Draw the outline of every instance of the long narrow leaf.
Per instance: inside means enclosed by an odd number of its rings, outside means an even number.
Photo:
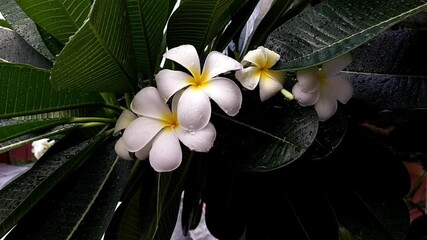
[[[31,0],[16,0],[16,1],[24,12],[41,27],[54,36],[62,43],[66,43],[69,39],[79,28],[83,23],[87,16],[90,8],[91,2],[90,0],[74,0],[70,1],[64,0],[44,0],[35,2]]]
[[[130,92],[135,89],[137,81],[136,68],[129,23],[127,18],[123,16],[127,16],[125,1],[109,0],[96,0],[93,4],[90,13],[89,18],[66,45],[59,56],[52,69],[51,76],[51,83],[57,89],[68,89],[89,92],[89,91],[104,92]]]
[[[307,10],[303,12],[284,24],[270,35],[266,42],[266,46],[279,53],[282,57],[278,63],[278,68],[285,69],[296,69],[303,68],[319,64],[351,51],[371,39],[379,33],[407,17],[411,16],[427,9],[427,0],[413,0],[409,1],[393,0],[380,0],[376,1],[364,0],[360,0],[356,2],[352,0],[331,0]]]
[[[162,53],[166,50],[164,46],[162,48],[163,38],[163,32],[170,14],[171,9],[175,5],[176,1],[166,0],[148,1],[150,0],[127,0],[127,7],[132,31],[133,43],[137,61],[138,69],[141,72],[144,79],[148,78],[151,79],[154,77],[154,72],[156,68],[159,68]]]
[[[103,103],[102,98],[97,94],[89,94],[73,93],[66,91],[57,91],[53,89],[49,81],[49,71],[25,65],[0,62],[0,103],[0,118],[6,118],[24,115],[34,114],[84,106],[95,105]]]
[[[2,203],[0,207],[0,236],[2,236],[10,229],[43,197],[71,171],[72,171],[88,157],[88,153],[95,147],[101,138],[93,138],[77,145],[73,146],[50,157],[41,158],[30,170],[9,184],[0,191],[0,200]]]
[[[223,29],[230,19],[229,12],[229,8],[232,1],[226,0],[188,0],[183,3],[175,12],[172,16],[168,24],[167,37],[168,47],[171,48],[184,44],[192,44],[199,52],[203,51],[205,46],[211,43],[212,39]]]

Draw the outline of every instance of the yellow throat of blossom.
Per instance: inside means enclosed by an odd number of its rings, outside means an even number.
[[[176,114],[165,114],[164,118],[163,116],[164,125],[164,129],[170,131],[172,131],[179,127],[179,123]]]
[[[197,72],[193,71],[192,70],[193,75],[189,80],[190,85],[197,88],[201,88],[205,87],[208,83],[208,74],[204,72],[201,74]]]
[[[317,74],[317,79],[319,82],[319,88],[323,88],[327,85],[326,76],[325,72],[320,68]]]

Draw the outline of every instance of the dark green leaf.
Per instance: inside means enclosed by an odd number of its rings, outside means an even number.
[[[25,39],[28,43],[30,45],[40,53],[52,62],[55,61],[55,57],[49,50],[44,43],[38,31],[36,24],[24,13],[15,0],[2,0],[0,7],[0,11],[4,17],[7,21],[17,33]]]
[[[0,49],[4,49],[0,53],[0,58],[11,62],[18,63],[27,64],[42,68],[49,69],[52,67],[52,63],[44,57],[31,46],[22,38],[15,31],[8,29],[4,28],[0,28]]]
[[[171,48],[184,44],[192,44],[200,53],[207,46],[226,25],[230,19],[229,12],[229,8],[232,1],[226,0],[187,0],[176,10],[169,20],[167,32],[167,39],[168,47]]]
[[[345,135],[347,128],[347,114],[343,111],[344,105],[340,104],[336,113],[331,118],[324,122],[319,122],[319,128],[315,139],[313,143],[304,155],[304,158],[315,160],[319,160],[324,158],[328,156],[338,147]]]
[[[427,70],[424,57],[427,55],[427,47],[425,43],[427,40],[427,31],[403,30],[405,31],[387,31],[352,52],[353,62],[347,67],[345,72],[349,78],[353,81],[354,89],[354,98],[358,99],[377,107],[385,109],[402,109],[427,107],[427,89]]]
[[[117,204],[120,199],[128,179],[131,167],[135,163],[131,161],[119,160],[113,170],[94,204],[91,209],[86,215],[79,227],[74,234],[74,239],[99,239],[93,235],[103,234],[110,223],[116,208]]]
[[[162,55],[167,48],[163,45],[164,41],[163,32],[172,9],[176,2],[177,1],[165,0],[150,1],[148,0],[127,0],[127,9],[129,16],[132,33],[134,50],[135,51],[138,69],[142,73],[143,79],[153,79],[155,71],[159,68]]]
[[[135,61],[128,18],[123,17],[127,15],[125,1],[96,0],[92,6],[89,18],[65,46],[54,65],[51,74],[51,82],[54,88],[62,90],[67,89],[86,92],[92,91],[103,92],[114,92],[121,93],[134,91],[137,80]]]
[[[114,150],[115,141],[110,141],[97,149],[95,154],[89,159],[75,172],[53,190],[46,198],[21,220],[7,237],[13,239],[100,239],[104,233],[107,226],[111,218],[121,194],[121,192],[112,193],[104,199],[100,199],[100,195],[106,186],[107,182],[111,183],[120,180],[121,184],[114,184],[120,187],[115,190],[123,190],[123,185],[127,179],[126,173],[129,173],[129,167],[125,168],[124,174],[111,176],[118,165],[119,161]],[[94,221],[89,226],[87,220],[88,215],[91,211],[95,211],[94,206],[97,201],[102,201],[109,204],[105,206],[98,205],[97,207],[105,207],[104,218],[98,220],[96,225]],[[83,223],[86,229],[80,228]],[[57,222],[63,222],[59,226]],[[65,223],[62,219],[66,219]],[[88,232],[89,229],[93,230]]]
[[[235,165],[237,169],[245,171],[270,171],[284,166],[299,158],[313,142],[317,132],[318,126],[318,118],[316,113],[313,108],[307,108],[299,107],[296,102],[288,102],[279,96],[272,98],[262,104],[258,98],[248,95],[244,95],[245,101],[239,113],[236,117],[232,118],[214,113],[212,121],[216,127],[218,134],[216,143],[211,152],[218,158],[222,158],[227,159],[227,164]]]
[[[290,70],[308,67],[322,63],[353,50],[368,41],[381,32],[409,16],[414,15],[422,11],[427,9],[427,1],[423,0],[402,1],[398,0],[380,0],[376,1],[364,0],[360,0],[356,2],[352,0],[331,0],[311,8],[303,12],[284,24],[273,32],[268,38],[265,46],[279,53],[282,57],[278,63],[277,68]]]
[[[57,55],[61,52],[64,46],[64,44],[63,44],[41,27],[38,27],[39,33],[48,49],[56,56]]]
[[[69,117],[64,119],[44,119],[24,121],[16,120],[4,121],[0,122],[0,143],[29,133],[39,131],[50,128],[60,125],[65,124],[70,122]]]
[[[55,37],[64,44],[69,41],[69,37],[75,33],[83,23],[87,16],[91,5],[91,0],[76,0],[72,1],[60,0],[43,0],[36,3],[31,0],[16,0],[16,1],[24,12],[37,24]]]
[[[2,19],[0,19],[0,27],[11,29],[12,29],[12,27],[6,20]]]
[[[72,93],[67,91],[55,91],[49,82],[49,71],[25,65],[15,64],[0,62],[0,102],[3,102],[0,106],[0,118],[7,118],[17,116],[35,114],[45,112],[49,112],[79,107],[94,105],[99,105],[103,103],[103,99],[97,94]]]
[[[55,154],[48,154],[49,152],[38,161],[34,165],[30,170],[13,181],[4,188],[0,190],[0,200],[2,203],[0,214],[0,236],[2,236],[9,230],[56,185],[66,176],[88,158],[88,153],[94,149],[102,138],[98,137],[86,141],[74,146],[68,148]],[[55,144],[52,148],[50,152],[54,152],[61,149],[62,144]]]

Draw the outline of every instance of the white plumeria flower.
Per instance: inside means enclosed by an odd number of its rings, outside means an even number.
[[[172,112],[161,97],[157,89],[153,87],[146,87],[136,94],[131,104],[131,110],[139,116],[128,125],[125,130],[121,141],[129,152],[134,152],[136,157],[142,160],[148,157],[151,165],[157,172],[166,172],[174,170],[181,164],[182,158],[182,153],[180,141],[191,150],[201,152],[208,152],[211,148],[216,137],[216,130],[212,124],[208,122],[205,127],[197,131],[189,131],[182,128],[177,115],[177,108],[179,108],[178,100],[182,97],[182,91],[175,95],[172,101]]]
[[[128,110],[124,110],[119,117],[119,118],[116,123],[114,131],[113,136],[117,136],[119,135],[121,130],[125,129],[131,122],[139,117],[132,112]],[[115,150],[118,156],[123,159],[128,160],[132,160],[131,155],[130,157],[129,152],[124,143],[123,138],[119,138],[115,145]]]
[[[242,62],[244,66],[245,65],[250,64],[250,66],[241,70],[237,71],[235,76],[246,89],[253,90],[259,83],[260,91],[260,98],[262,102],[266,100],[274,95],[282,89],[285,78],[286,73],[284,71],[274,70],[269,69],[274,66],[280,58],[280,55],[264,47],[260,46],[255,50],[249,51],[245,56]]]
[[[352,97],[353,91],[353,87],[351,81],[343,75],[339,74],[351,61],[351,57],[350,54],[345,54],[328,62],[324,63],[320,69],[317,67],[308,68],[297,72],[297,77],[298,83],[295,84],[292,90],[294,97],[301,106],[309,106],[314,105],[320,121],[325,121],[335,114],[338,105],[337,100],[344,104]]]
[[[204,128],[209,122],[211,114],[211,106],[210,99],[214,100],[222,110],[230,116],[234,116],[239,112],[242,102],[242,97],[239,86],[230,79],[218,76],[218,75],[229,71],[241,69],[242,65],[235,60],[225,55],[215,51],[210,52],[207,57],[203,67],[203,71],[201,71],[200,62],[196,49],[191,45],[181,45],[181,46],[171,49],[164,54],[164,57],[178,63],[187,69],[192,75],[179,71],[175,71],[167,69],[161,70],[156,76],[156,81],[158,90],[162,98],[167,101],[170,97],[181,89],[185,89],[182,94],[178,103],[178,121],[183,128],[190,130],[196,130]]]
[[[37,160],[41,158],[44,153],[51,147],[54,145],[55,141],[56,140],[49,140],[48,138],[44,138],[44,139],[37,140],[33,142],[32,143],[32,152]]]

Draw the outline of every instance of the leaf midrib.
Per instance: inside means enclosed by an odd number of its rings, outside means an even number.
[[[381,77],[400,78],[408,78],[423,79],[427,79],[427,76],[417,75],[412,75],[396,74],[378,73],[363,72],[355,71],[342,71],[340,72],[345,74],[352,75],[359,75],[372,76]]]
[[[354,34],[352,34],[338,41],[326,46],[317,49],[311,53],[300,57],[298,57],[288,61],[289,64],[289,62],[300,61],[305,58],[311,57],[311,56],[328,48],[331,48],[336,45],[340,44],[340,43],[349,39],[353,37],[364,33],[370,30],[387,23],[400,18],[411,13],[423,10],[420,10],[427,7],[427,3],[426,3],[417,7],[390,18],[387,20],[371,26],[361,31]],[[319,64],[323,63],[324,62],[319,62]],[[283,41],[280,42],[284,43]]]

